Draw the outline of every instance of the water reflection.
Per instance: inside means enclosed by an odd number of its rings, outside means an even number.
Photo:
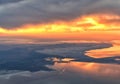
[[[21,68],[16,66],[15,67],[14,69],[19,68],[22,70],[26,69],[27,71],[21,73],[14,74],[10,72],[10,74],[2,75],[0,78],[0,84],[120,84],[120,79],[119,81],[120,75],[120,65],[119,67],[120,61],[120,55],[119,51],[120,49],[120,45],[114,45],[113,47],[101,49],[98,49],[99,48],[106,46],[102,44],[103,45],[96,46],[99,44],[92,44],[92,46],[87,44],[76,45],[76,46],[72,44],[72,46],[68,45],[65,48],[65,43],[63,47],[60,45],[50,47],[38,49],[39,51],[43,50],[47,54],[31,51],[33,52],[31,53],[28,52],[28,58],[25,58],[25,60],[20,61],[18,57],[18,62],[16,62],[21,64],[19,65],[23,67]],[[97,50],[93,50],[89,51],[84,56],[84,51],[91,49],[95,49],[97,48]],[[17,63],[13,62],[12,64],[12,66]],[[11,51],[8,52],[14,52],[15,50],[15,49]],[[8,67],[8,65],[11,63],[6,62]],[[54,55],[49,55],[49,53],[52,54],[56,54]],[[90,57],[86,56],[88,55],[92,57]],[[17,50],[20,50],[19,47]],[[24,51],[22,48],[21,51]],[[19,54],[17,53],[18,54],[17,56],[19,57]],[[26,55],[27,54],[23,53],[24,56],[24,54]],[[62,54],[64,55],[66,56],[62,56]],[[5,61],[7,59],[6,57]],[[31,71],[35,70],[34,71],[34,72]],[[42,70],[44,71],[39,71]],[[6,78],[7,76],[7,80]]]
[[[120,45],[113,45],[112,47],[108,48],[99,49],[87,51],[85,54],[91,57],[96,58],[110,57],[116,56],[120,56]]]
[[[65,63],[63,62],[68,63],[70,62],[75,59],[71,58],[61,58],[53,57],[51,58],[46,58],[46,61],[51,61],[57,63],[55,62],[60,63]]]
[[[1,84],[33,84],[120,84],[120,79],[119,81],[120,75],[120,67],[119,65],[111,64],[105,64],[89,62],[82,62],[72,61],[68,58],[63,59],[61,58],[50,58],[49,61],[53,60],[55,62],[54,65],[49,65],[48,67],[56,70],[54,71],[48,72],[42,71],[34,72],[25,72],[19,73],[15,75],[13,74],[12,76],[10,75],[7,76],[8,79],[4,79],[4,77],[3,76],[0,80]],[[47,60],[49,59],[45,59]]]
[[[96,63],[82,62],[71,61],[68,63],[64,63],[60,62],[62,63],[56,62],[55,63],[53,66],[47,66],[53,69],[55,69],[61,73],[64,73],[62,74],[69,72],[77,73],[78,74],[84,77],[84,76],[89,75],[91,77],[95,77],[93,78],[98,77],[109,77],[104,79],[111,79],[111,78],[115,80],[119,78],[117,77],[120,77],[120,66],[119,65],[111,64],[106,64]]]

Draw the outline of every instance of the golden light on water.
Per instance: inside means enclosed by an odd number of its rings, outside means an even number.
[[[89,75],[93,75],[90,77],[94,76],[95,77],[99,76],[97,77],[105,77],[112,78],[116,78],[120,75],[119,71],[120,69],[119,65],[109,64],[105,65],[107,64],[92,63],[86,62],[72,62],[68,63],[56,63],[52,66],[48,66],[51,68],[58,70],[60,70],[60,72],[64,74],[66,72],[70,72],[68,71],[73,72],[74,72],[78,74],[81,73],[79,74]]]
[[[109,48],[98,49],[94,50],[87,51],[86,54],[87,55],[94,58],[102,58],[107,57],[120,56],[120,45],[115,45],[117,44],[114,45],[113,43],[113,46]]]

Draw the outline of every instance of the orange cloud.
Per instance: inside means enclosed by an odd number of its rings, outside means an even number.
[[[119,21],[120,17],[119,16],[110,14],[111,15],[105,14],[97,14],[95,15],[89,15],[80,17],[71,21],[58,21],[50,23],[38,24],[26,24],[20,27],[9,30],[4,28],[0,28],[0,33],[3,34],[5,35],[3,36],[25,36],[29,37],[44,38],[55,38],[53,39],[60,38],[65,38],[80,39],[78,38],[85,39],[104,39],[113,39],[118,40],[120,35],[120,26]]]

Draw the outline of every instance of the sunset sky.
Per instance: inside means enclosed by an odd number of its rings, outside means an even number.
[[[48,39],[66,39],[93,40],[120,40],[120,8],[120,1],[118,0],[0,0],[0,37],[27,37],[31,38]]]

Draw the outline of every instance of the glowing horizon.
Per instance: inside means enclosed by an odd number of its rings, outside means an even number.
[[[110,14],[95,14],[93,15],[89,15],[81,17],[79,17],[70,21],[57,21],[49,23],[39,24],[26,24],[22,26],[17,28],[17,27],[12,29],[0,28],[0,32],[1,36],[24,36],[29,37],[46,38],[68,38],[66,37],[73,38],[83,38],[81,37],[87,38],[91,37],[95,39],[97,38],[102,39],[110,39],[119,40],[118,36],[120,36],[120,27],[119,22],[115,22],[114,20],[120,19],[120,17],[116,15]],[[81,34],[82,36],[82,37],[80,36]],[[55,36],[53,37],[51,37],[51,36]],[[41,35],[43,36],[40,36]],[[95,37],[92,37],[93,36]]]

